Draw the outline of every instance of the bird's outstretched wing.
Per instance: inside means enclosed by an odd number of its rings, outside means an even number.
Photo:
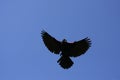
[[[61,42],[57,40],[50,35],[45,31],[43,30],[41,33],[42,38],[45,45],[52,53],[59,54],[61,49],[60,46],[61,48]]]
[[[91,45],[91,42],[89,38],[87,38],[89,37],[85,38],[79,41],[77,41],[73,43],[69,43],[70,48],[69,53],[71,57],[75,57],[79,56],[83,54],[88,50]]]

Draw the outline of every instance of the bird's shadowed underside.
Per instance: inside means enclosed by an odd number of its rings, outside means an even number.
[[[59,41],[57,40],[45,31],[43,30],[41,33],[42,38],[45,45],[50,51],[51,52],[55,54],[60,54],[61,56],[59,60],[57,61],[62,68],[66,69],[70,68],[73,64],[73,61],[69,58],[72,57],[77,57],[83,54],[88,50],[91,45],[91,42],[89,38],[88,37],[78,41],[76,41],[72,43],[68,43],[67,40],[64,39],[63,41]]]

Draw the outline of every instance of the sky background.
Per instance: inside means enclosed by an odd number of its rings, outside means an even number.
[[[0,80],[120,80],[120,23],[120,0],[0,0]],[[58,40],[65,38],[70,42],[76,41],[84,38],[89,37],[92,41],[92,46],[86,53],[86,54],[76,58],[72,58],[74,65],[70,69],[66,70],[60,67],[57,62],[60,56],[59,55],[55,55],[48,51],[43,42],[40,34],[43,29],[45,30],[54,37]]]

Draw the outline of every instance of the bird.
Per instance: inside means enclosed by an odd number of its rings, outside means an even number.
[[[90,38],[87,37],[77,41],[72,42],[72,43],[66,41],[68,40],[64,39],[61,41],[60,41],[56,39],[47,32],[44,30],[42,30],[41,33],[41,35],[43,42],[49,51],[52,53],[60,55],[60,57],[57,62],[63,69],[69,69],[74,63],[71,59],[71,57],[77,57],[82,55],[86,53],[86,52],[91,46],[91,42]]]

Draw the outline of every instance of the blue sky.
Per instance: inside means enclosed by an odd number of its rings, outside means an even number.
[[[0,0],[0,80],[120,80],[120,47],[119,49],[120,41],[120,36],[119,38],[120,30],[120,1],[118,0],[57,0],[4,0]],[[90,37],[92,41],[92,46],[86,53],[86,54],[76,58],[72,58],[74,65],[70,69],[66,70],[63,69],[56,63],[60,56],[50,53],[44,45],[41,38],[40,33],[43,29],[45,30],[57,39],[61,41],[64,37],[70,42],[82,39],[86,37]]]

